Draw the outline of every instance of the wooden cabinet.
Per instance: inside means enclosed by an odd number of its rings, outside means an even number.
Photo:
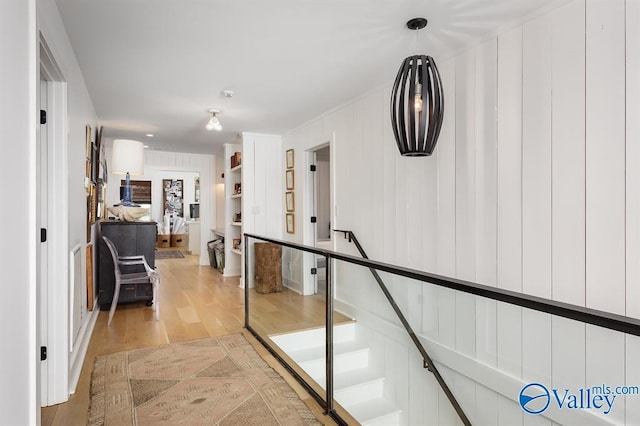
[[[148,265],[155,269],[155,248],[157,233],[156,222],[101,221],[99,228],[98,255],[98,293],[100,310],[109,310],[112,301],[115,283],[113,260],[110,251],[102,239],[102,235],[108,237],[115,245],[120,256],[144,255]],[[153,296],[151,283],[144,283],[121,285],[119,303],[139,301],[144,301],[151,303]]]

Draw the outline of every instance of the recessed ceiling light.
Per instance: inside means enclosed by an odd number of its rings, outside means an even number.
[[[148,145],[144,145],[144,148],[149,148],[149,146]]]
[[[147,132],[146,136],[151,138],[154,137],[154,134],[148,133]]]
[[[235,92],[231,90],[223,90],[223,92],[222,92],[225,98],[232,98],[234,96]]]

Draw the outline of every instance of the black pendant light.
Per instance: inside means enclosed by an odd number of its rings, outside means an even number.
[[[391,98],[391,116],[394,135],[399,149],[402,156],[430,156],[434,151],[442,123],[444,108],[443,92],[440,76],[433,58],[425,55],[414,55],[406,58],[401,65],[394,83]],[[407,21],[407,28],[414,30],[418,30],[427,26],[427,20],[423,18],[415,18]]]

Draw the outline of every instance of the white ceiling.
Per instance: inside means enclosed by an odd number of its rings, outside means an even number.
[[[281,134],[316,116],[369,90],[392,81],[403,58],[411,54],[426,53],[437,59],[446,57],[470,43],[495,33],[498,28],[563,1],[556,0],[152,0],[56,0],[106,137],[125,137],[143,141],[153,149],[200,153],[216,153],[223,142],[232,142],[240,131]],[[220,117],[224,130],[220,132],[205,131],[209,108],[222,109]],[[418,16],[428,18],[429,26],[417,34],[405,27],[406,20]],[[225,88],[236,92],[232,99],[223,98]],[[155,134],[154,138],[145,137],[146,132]]]

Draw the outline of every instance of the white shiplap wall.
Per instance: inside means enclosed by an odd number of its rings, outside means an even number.
[[[578,0],[506,31],[438,64],[445,90],[445,120],[436,152],[431,158],[400,158],[390,129],[388,107],[390,88],[380,89],[296,129],[283,137],[283,149],[309,147],[329,134],[334,135],[337,218],[334,228],[354,230],[371,258],[583,306],[640,318],[640,119],[640,3],[636,0]],[[476,424],[572,423],[601,421],[587,411],[549,410],[549,418],[525,416],[516,401],[521,384],[534,381],[571,389],[600,384],[640,384],[640,368],[633,360],[640,356],[640,340],[569,321],[463,295],[425,285],[421,287],[398,280],[389,280],[392,292],[418,332],[436,348],[464,354],[460,361],[440,360],[451,368],[462,369],[471,366],[466,378],[443,368],[452,388]],[[395,324],[366,274],[340,268],[337,292],[341,307],[368,322],[374,316]],[[416,371],[409,367],[407,419],[409,423],[429,407],[435,423],[447,424],[452,418],[445,399],[431,388],[431,378],[415,379]],[[627,424],[640,424],[640,396],[618,399],[607,420]],[[479,370],[488,367],[493,373],[490,383],[477,384]],[[352,252],[352,248],[339,238],[337,249]],[[380,331],[379,341],[392,341]]]

